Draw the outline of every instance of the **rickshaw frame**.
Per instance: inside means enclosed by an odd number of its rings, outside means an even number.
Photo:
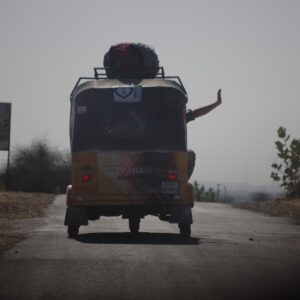
[[[189,237],[191,233],[192,215],[191,208],[193,207],[193,189],[186,179],[185,188],[189,199],[192,199],[187,205],[178,205],[158,203],[157,206],[145,204],[141,206],[135,205],[131,206],[127,204],[125,206],[121,205],[120,206],[116,205],[111,206],[106,204],[93,206],[84,204],[82,205],[74,204],[74,198],[72,186],[74,182],[67,189],[67,208],[65,220],[65,223],[68,227],[68,233],[70,238],[76,237],[79,231],[79,226],[84,225],[88,225],[88,220],[94,220],[99,218],[99,216],[117,216],[122,215],[123,218],[128,218],[130,231],[135,234],[139,232],[139,227],[140,219],[150,214],[158,216],[161,220],[170,222],[171,223],[178,223],[180,231],[180,235],[184,237]],[[106,77],[105,68],[96,68],[94,70],[94,77],[80,77],[77,81],[70,95],[71,105],[75,105],[73,101],[79,86],[85,81],[100,81],[111,80]],[[160,79],[175,82],[179,87],[187,100],[187,94],[183,84],[179,76],[166,76],[163,67],[160,67],[157,76],[153,79]],[[123,84],[127,82],[126,80],[121,80]],[[72,174],[74,171],[74,167],[72,167]],[[164,214],[164,209],[168,213]]]

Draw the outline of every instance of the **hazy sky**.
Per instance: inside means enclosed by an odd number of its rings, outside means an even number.
[[[215,101],[218,89],[223,88],[223,104],[209,114],[189,124],[188,144],[197,154],[197,163],[193,178],[202,181],[235,182],[247,182],[253,184],[270,184],[270,165],[276,157],[274,146],[277,128],[282,125],[294,136],[300,137],[300,82],[299,78],[300,62],[300,1],[286,0],[279,1],[273,0],[165,1],[142,1],[130,0],[122,1],[30,0],[0,0],[0,102],[12,102],[12,149],[19,145],[28,144],[34,138],[46,135],[51,142],[63,149],[68,149],[69,95],[78,77],[92,75],[93,66],[102,66],[103,56],[112,44],[131,41],[149,44],[154,47],[167,74],[180,76],[188,92],[189,99],[188,108],[197,108]]]

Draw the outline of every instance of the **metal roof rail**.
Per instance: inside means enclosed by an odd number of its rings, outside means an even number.
[[[93,68],[94,72],[94,77],[79,77],[70,95],[70,100],[72,100],[73,96],[73,95],[75,91],[79,85],[81,81],[86,80],[105,80],[109,79],[106,74],[106,69],[108,69],[109,68],[99,67],[95,67]],[[157,75],[153,78],[158,78],[167,79],[171,80],[176,81],[183,90],[186,95],[187,93],[183,84],[179,76],[165,76],[164,68],[159,66]]]

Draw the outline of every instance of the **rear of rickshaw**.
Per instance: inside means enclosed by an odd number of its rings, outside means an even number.
[[[193,187],[188,182],[188,160],[186,122],[185,117],[187,98],[186,92],[179,77],[166,77],[162,68],[154,78],[131,80],[116,79],[106,78],[103,68],[94,68],[95,76],[91,78],[84,77],[79,79],[71,95],[70,133],[72,160],[72,181],[67,190],[67,208],[65,220],[69,237],[74,238],[79,232],[79,227],[103,216],[107,217],[118,216],[129,220],[129,229],[132,234],[138,234],[141,220],[148,215],[157,216],[160,220],[178,224],[180,235],[188,238],[191,234],[193,198]]]

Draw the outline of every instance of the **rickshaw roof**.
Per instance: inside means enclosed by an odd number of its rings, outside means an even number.
[[[76,101],[76,98],[81,94],[92,90],[101,93],[103,90],[103,97],[107,92],[108,90],[112,90],[116,88],[124,87],[139,86],[147,93],[151,93],[160,91],[159,94],[165,95],[167,91],[171,91],[172,95],[177,94],[176,98],[180,98],[182,102],[183,99],[186,104],[187,100],[187,96],[184,87],[179,84],[174,80],[158,78],[151,79],[134,80],[112,79],[95,79],[89,80],[81,84],[76,86],[71,95],[71,101]]]

